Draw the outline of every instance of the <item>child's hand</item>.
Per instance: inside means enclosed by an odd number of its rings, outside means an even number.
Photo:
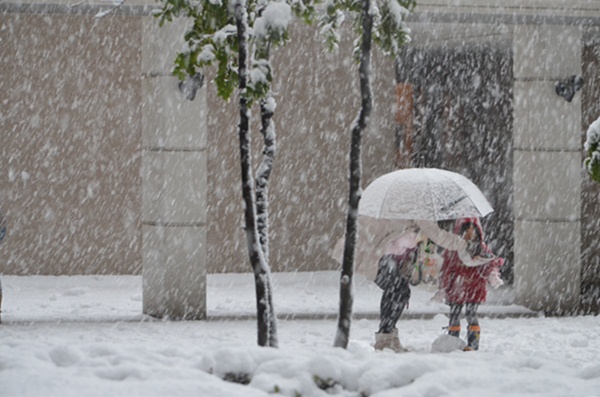
[[[488,278],[488,281],[493,288],[496,289],[503,285],[504,281],[500,278],[500,275],[498,269],[494,269],[490,274]]]

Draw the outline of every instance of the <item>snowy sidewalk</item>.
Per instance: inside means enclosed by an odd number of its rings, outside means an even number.
[[[71,321],[96,322],[113,321],[139,321],[145,318],[142,312],[142,276],[64,276],[60,277],[42,276],[2,276],[4,295],[2,319],[6,323],[52,322]],[[276,273],[272,274],[275,308],[279,318],[286,319],[337,319],[339,296],[339,273],[334,271],[321,272]],[[251,273],[239,274],[208,275],[207,304],[208,320],[246,319],[255,317],[254,281]],[[381,291],[375,284],[358,275],[355,282],[353,314],[355,319],[378,319]],[[482,317],[533,317],[539,314],[512,303],[510,289],[490,291],[487,304],[481,306],[479,312]],[[446,314],[447,306],[441,303],[429,301],[434,292],[431,285],[413,286],[410,306],[403,314],[404,319],[430,319],[439,314]]]
[[[510,293],[495,294],[481,311],[495,317],[479,318],[483,329],[481,347],[478,352],[431,353],[432,342],[445,332],[448,322],[445,305],[428,302],[433,292],[420,287],[414,288],[410,309],[399,323],[402,342],[410,352],[403,354],[373,350],[380,291],[372,283],[360,278],[355,283],[355,314],[348,349],[333,348],[333,342],[337,331],[338,273],[334,272],[273,274],[275,308],[282,318],[277,325],[279,349],[259,348],[256,344],[257,327],[254,318],[254,283],[250,274],[213,275],[208,278],[208,321],[161,321],[142,315],[142,280],[140,276],[2,277],[4,292],[3,323],[0,327],[0,396],[5,397],[162,397],[166,396],[251,397],[287,396],[326,397],[334,394],[341,397],[443,396],[452,397],[600,397],[600,316],[528,317],[536,314],[510,303]],[[251,381],[248,385],[223,381],[231,378]],[[433,316],[426,319],[409,319],[418,316]]]
[[[337,318],[339,299],[339,272],[330,271],[324,272],[290,273],[273,273],[274,295],[275,308],[280,318],[328,319]],[[208,301],[208,317],[243,317],[255,315],[254,285],[251,274],[240,274],[234,275],[221,274],[209,276]],[[381,295],[381,289],[361,275],[356,275],[355,281],[353,317],[357,319],[377,319],[379,315],[379,307]],[[422,284],[411,288],[412,292],[409,308],[403,313],[402,318],[429,319],[438,314],[446,314],[448,308],[445,304],[430,301],[436,289],[431,285]],[[512,317],[535,316],[539,314],[521,306],[514,305],[510,290],[490,291],[487,305],[481,305],[480,316],[499,317]],[[233,302],[228,290],[245,291],[244,295],[252,298],[241,304]]]

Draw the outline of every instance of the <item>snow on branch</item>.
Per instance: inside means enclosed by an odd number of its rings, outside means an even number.
[[[369,14],[373,19],[372,33],[374,42],[387,54],[393,57],[398,55],[401,47],[405,44],[410,42],[410,30],[405,21],[417,4],[415,0],[372,0],[369,5]],[[326,11],[319,19],[320,32],[330,50],[336,49],[340,40],[339,28],[344,21],[344,13],[349,13],[354,15],[355,26],[361,27],[357,20],[361,18],[360,9],[361,1],[349,0],[327,0],[325,3]],[[357,60],[361,43],[360,39],[361,35],[358,31],[357,38],[355,42],[355,57]]]
[[[267,5],[262,13],[262,15],[257,18],[254,23],[253,30],[254,35],[263,38],[268,38],[271,36],[275,36],[275,38],[282,37],[287,30],[292,18],[292,11],[290,5],[284,2],[272,2]]]

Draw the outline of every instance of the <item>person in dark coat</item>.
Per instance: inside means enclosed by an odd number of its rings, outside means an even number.
[[[435,222],[425,221],[417,221],[413,227],[407,227],[402,235],[388,244],[384,255],[379,259],[377,273],[374,282],[383,290],[380,305],[380,321],[379,328],[375,335],[375,342],[374,349],[379,350],[390,349],[396,352],[406,352],[400,341],[396,324],[400,318],[403,311],[408,305],[411,294],[410,284],[416,285],[419,281],[419,253],[420,245],[426,243],[430,240],[435,244],[443,248],[450,249],[464,250],[467,245],[464,240],[452,233],[447,232],[439,228]]]
[[[486,301],[487,293],[487,284],[491,283],[495,287],[502,284],[498,269],[504,264],[504,259],[495,257],[484,242],[484,233],[478,218],[466,218],[455,221],[454,233],[460,235],[468,243],[466,252],[446,250],[443,255],[444,260],[441,269],[440,288],[445,294],[445,299],[450,307],[450,314],[448,334],[459,338],[461,329],[460,320],[461,311],[465,306],[465,313],[468,325],[467,332],[467,350],[478,350],[481,329],[477,317],[477,311],[480,304]]]
[[[414,246],[406,249],[402,254],[386,254],[381,257],[378,264],[378,274],[374,281],[383,290],[380,305],[380,320],[379,329],[376,334],[376,340],[374,348],[377,350],[382,350],[388,348],[396,352],[406,351],[400,342],[396,325],[405,307],[407,307],[411,295],[410,284],[410,277],[417,259],[418,247]]]

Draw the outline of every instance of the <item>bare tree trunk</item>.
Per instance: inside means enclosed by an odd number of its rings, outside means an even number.
[[[260,167],[257,173],[256,191],[257,203],[257,218],[260,241],[267,263],[269,259],[269,234],[268,211],[268,201],[269,197],[268,190],[268,184],[270,175],[273,167],[276,147],[274,124],[272,120],[273,113],[273,109],[267,104],[267,100],[261,100],[260,106],[261,110],[261,124],[262,122],[261,132],[264,144],[263,151],[263,159]]]
[[[251,173],[251,150],[249,128],[249,115],[246,95],[247,85],[247,63],[248,41],[247,13],[243,4],[236,2],[235,7],[235,15],[239,47],[238,51],[239,59],[239,86],[240,96],[239,100],[240,112],[239,134],[242,178],[242,193],[244,202],[245,220],[245,228],[250,262],[254,273],[257,308],[257,324],[258,344],[263,347],[269,344],[269,318],[271,312],[269,308],[271,300],[268,296],[270,292],[270,284],[268,267],[260,244],[256,219],[256,207],[253,181]]]
[[[259,238],[264,255],[266,264],[269,264],[269,214],[268,207],[269,199],[268,184],[274,162],[276,149],[276,137],[274,123],[272,119],[274,110],[273,106],[274,102],[269,98],[261,100],[260,104],[261,112],[261,133],[264,141],[263,158],[261,165],[257,173],[256,192],[257,216]],[[268,346],[274,347],[278,347],[277,324],[277,320],[273,303],[270,279],[267,279],[267,294],[269,313]]]
[[[358,225],[358,208],[361,195],[361,190],[360,186],[362,173],[361,152],[361,144],[362,132],[366,129],[372,109],[372,99],[370,78],[371,74],[371,68],[370,64],[373,18],[370,12],[371,0],[362,0],[362,34],[361,55],[359,69],[359,73],[361,93],[361,107],[359,115],[352,128],[352,132],[350,156],[350,174],[349,183],[350,187],[345,240],[340,287],[340,304],[337,329],[334,346],[338,347],[347,348],[349,340],[353,301],[353,291],[354,259]]]

